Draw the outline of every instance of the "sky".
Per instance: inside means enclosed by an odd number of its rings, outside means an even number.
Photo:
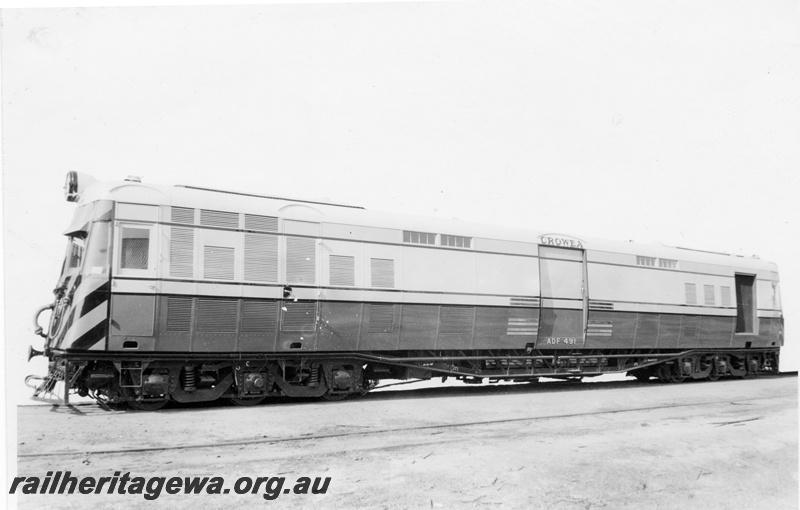
[[[31,392],[20,383],[26,374],[45,372],[41,359],[26,363],[27,345],[41,346],[30,319],[35,309],[51,300],[66,242],[62,234],[75,207],[62,198],[64,175],[74,169],[105,181],[140,175],[145,183],[191,185],[354,204],[377,210],[523,227],[580,236],[640,241],[759,256],[780,266],[787,341],[782,369],[797,370],[800,270],[797,266],[800,176],[800,7],[793,1],[534,0],[522,2],[329,3],[210,6],[7,9],[2,12],[2,119],[6,368],[8,404],[26,403]]]

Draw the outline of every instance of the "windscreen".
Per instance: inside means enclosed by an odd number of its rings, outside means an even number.
[[[77,236],[70,236],[68,239],[66,252],[62,268],[61,276],[59,280],[60,283],[64,283],[67,279],[81,267],[83,260],[86,243],[84,239]]]
[[[88,235],[84,232],[78,232],[68,237],[67,247],[60,279],[60,284],[64,284],[67,280],[76,274],[89,275],[107,275],[109,270],[109,240],[110,222],[95,222],[90,226]]]
[[[86,241],[86,248],[84,256],[82,275],[104,275],[108,274],[109,266],[109,240],[110,222],[96,222],[92,224],[89,235]]]

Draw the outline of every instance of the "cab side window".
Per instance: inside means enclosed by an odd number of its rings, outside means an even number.
[[[143,277],[151,277],[156,275],[157,247],[156,226],[142,223],[123,223],[117,225],[117,235],[115,235],[115,264],[119,275],[123,275]]]
[[[148,269],[150,242],[150,229],[144,228],[123,227],[121,234],[121,252],[120,267],[123,269]]]

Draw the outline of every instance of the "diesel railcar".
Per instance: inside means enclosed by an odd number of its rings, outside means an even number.
[[[504,380],[535,381],[539,378],[578,378],[614,372],[671,382],[777,372],[784,336],[777,265],[754,258],[656,245],[606,241],[561,234],[370,212],[353,206],[182,186],[154,186],[135,178],[107,184],[70,171],[65,188],[66,198],[78,205],[67,231],[67,250],[53,300],[36,312],[35,331],[45,338],[43,350],[29,352],[49,358],[48,375],[29,379],[37,398],[56,397],[67,403],[71,392],[107,403],[127,403],[137,409],[157,409],[172,400],[179,403],[228,399],[243,406],[275,396],[341,398],[368,391],[380,380],[453,376],[467,383]],[[41,312],[52,309],[46,332],[38,323]]]

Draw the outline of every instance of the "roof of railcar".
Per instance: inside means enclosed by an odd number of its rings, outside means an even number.
[[[538,237],[545,234],[562,235],[582,240],[585,249],[645,256],[659,257],[712,264],[733,265],[739,267],[777,271],[776,264],[753,257],[747,257],[655,244],[618,241],[577,236],[571,234],[495,225],[489,225],[411,215],[370,211],[360,207],[334,203],[185,186],[165,186],[126,182],[96,182],[86,190],[79,203],[86,203],[98,200],[112,200],[120,202],[186,207],[272,216],[296,220],[400,230],[406,230],[518,242],[539,244]]]

